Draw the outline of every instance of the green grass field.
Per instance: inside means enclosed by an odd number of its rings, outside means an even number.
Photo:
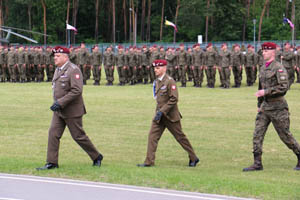
[[[52,93],[50,83],[44,83],[14,84],[10,83],[0,84],[0,172],[8,173],[67,178],[114,183],[200,192],[266,199],[300,199],[300,172],[292,170],[296,164],[296,156],[282,143],[271,124],[265,138],[263,159],[264,171],[243,173],[241,169],[252,164],[252,135],[254,128],[254,121],[256,114],[256,99],[254,94],[258,86],[247,87],[243,84],[241,89],[223,89],[193,88],[190,82],[187,88],[179,88],[179,108],[183,116],[182,122],[183,130],[187,135],[200,159],[199,165],[195,168],[187,168],[188,160],[187,154],[167,130],[160,141],[156,157],[156,166],[152,168],[139,168],[135,165],[144,161],[147,144],[147,137],[155,107],[155,102],[152,95],[152,85],[141,85],[121,87],[115,86],[109,87],[103,86],[105,81],[101,81],[102,86],[94,87],[91,79],[84,88],[84,98],[88,114],[84,116],[84,128],[92,141],[104,156],[102,168],[92,168],[92,162],[86,154],[72,139],[67,130],[61,140],[59,169],[47,171],[36,171],[35,168],[45,164],[47,143],[47,136],[52,114],[49,108],[52,103]],[[290,107],[291,116],[291,131],[300,142],[300,84],[294,84],[286,96]]]

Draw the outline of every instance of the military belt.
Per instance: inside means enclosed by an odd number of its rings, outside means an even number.
[[[284,97],[282,96],[278,96],[280,97],[270,98],[265,98],[265,101],[268,102],[274,102],[284,100]]]

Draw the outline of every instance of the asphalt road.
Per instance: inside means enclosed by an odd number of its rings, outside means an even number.
[[[149,188],[105,183],[97,182],[79,181],[66,179],[48,178],[42,177],[21,175],[5,174],[0,173],[0,200],[78,200],[246,200],[246,198],[240,198],[228,196],[205,194],[190,192]]]

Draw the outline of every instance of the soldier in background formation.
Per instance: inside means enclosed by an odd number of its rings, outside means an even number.
[[[246,51],[242,51],[240,45],[236,44],[232,45],[232,51],[230,51],[226,43],[222,44],[220,48],[215,47],[209,42],[205,48],[201,48],[199,43],[194,45],[188,49],[184,44],[180,44],[179,48],[171,47],[165,48],[162,46],[159,47],[155,44],[149,47],[144,45],[140,48],[135,46],[131,46],[127,48],[119,44],[115,49],[112,45],[100,51],[99,47],[96,45],[89,49],[82,42],[79,47],[70,47],[70,61],[75,64],[80,68],[83,75],[83,85],[90,79],[92,71],[95,86],[100,85],[102,64],[104,68],[107,82],[107,87],[113,85],[115,67],[119,78],[119,86],[152,83],[155,79],[154,68],[150,65],[154,60],[161,59],[167,60],[167,74],[173,78],[176,82],[181,82],[181,87],[186,87],[187,81],[193,81],[195,87],[202,87],[205,72],[208,88],[214,88],[216,80],[216,69],[218,69],[222,88],[230,88],[230,76],[232,71],[234,78],[234,83],[232,87],[238,88],[241,87],[243,68],[245,69],[247,86],[252,86],[256,82],[257,72],[263,65],[262,49],[255,51],[253,46],[249,44]],[[0,46],[0,82],[18,82],[22,83],[34,81],[36,82],[51,81],[55,70],[54,61],[50,46],[43,50],[43,47],[6,47]],[[294,52],[295,47],[291,46],[288,42],[284,44],[283,52],[277,45],[275,58],[279,62],[286,68],[289,77],[289,88],[293,83],[296,75],[298,84],[300,81],[300,47]]]

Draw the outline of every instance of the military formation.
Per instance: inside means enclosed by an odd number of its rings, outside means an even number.
[[[243,71],[245,71],[246,78],[245,82],[247,86],[252,86],[256,81],[257,77],[257,73],[263,64],[262,50],[260,49],[256,52],[254,47],[251,45],[241,47],[239,44],[234,44],[230,49],[225,42],[218,48],[209,43],[204,47],[199,44],[195,44],[189,48],[182,44],[177,48],[158,46],[155,44],[151,46],[144,45],[140,47],[132,46],[126,48],[121,45],[115,47],[109,46],[103,51],[96,45],[89,49],[83,43],[78,47],[70,47],[70,61],[79,67],[83,75],[83,84],[86,84],[88,79],[94,79],[93,85],[100,85],[101,79],[101,73],[105,74],[106,81],[104,81],[107,86],[113,85],[115,81],[115,71],[117,71],[119,86],[154,83],[155,77],[154,69],[151,64],[154,60],[161,59],[167,60],[167,74],[177,82],[181,82],[181,87],[186,87],[188,81],[193,83],[193,87],[201,87],[205,84],[209,88],[215,88],[216,77],[219,73],[220,83],[219,87],[227,89],[231,87],[237,88],[241,87],[243,75]],[[45,48],[41,47],[8,47],[0,46],[0,82],[36,82],[51,81],[55,70],[53,55],[50,47]],[[281,47],[277,45],[276,54],[276,60],[281,63],[287,70],[289,77],[289,87],[295,80],[300,83],[300,48],[295,48],[287,42]],[[233,76],[234,83],[230,82],[231,73]],[[203,83],[205,75],[207,83]]]

